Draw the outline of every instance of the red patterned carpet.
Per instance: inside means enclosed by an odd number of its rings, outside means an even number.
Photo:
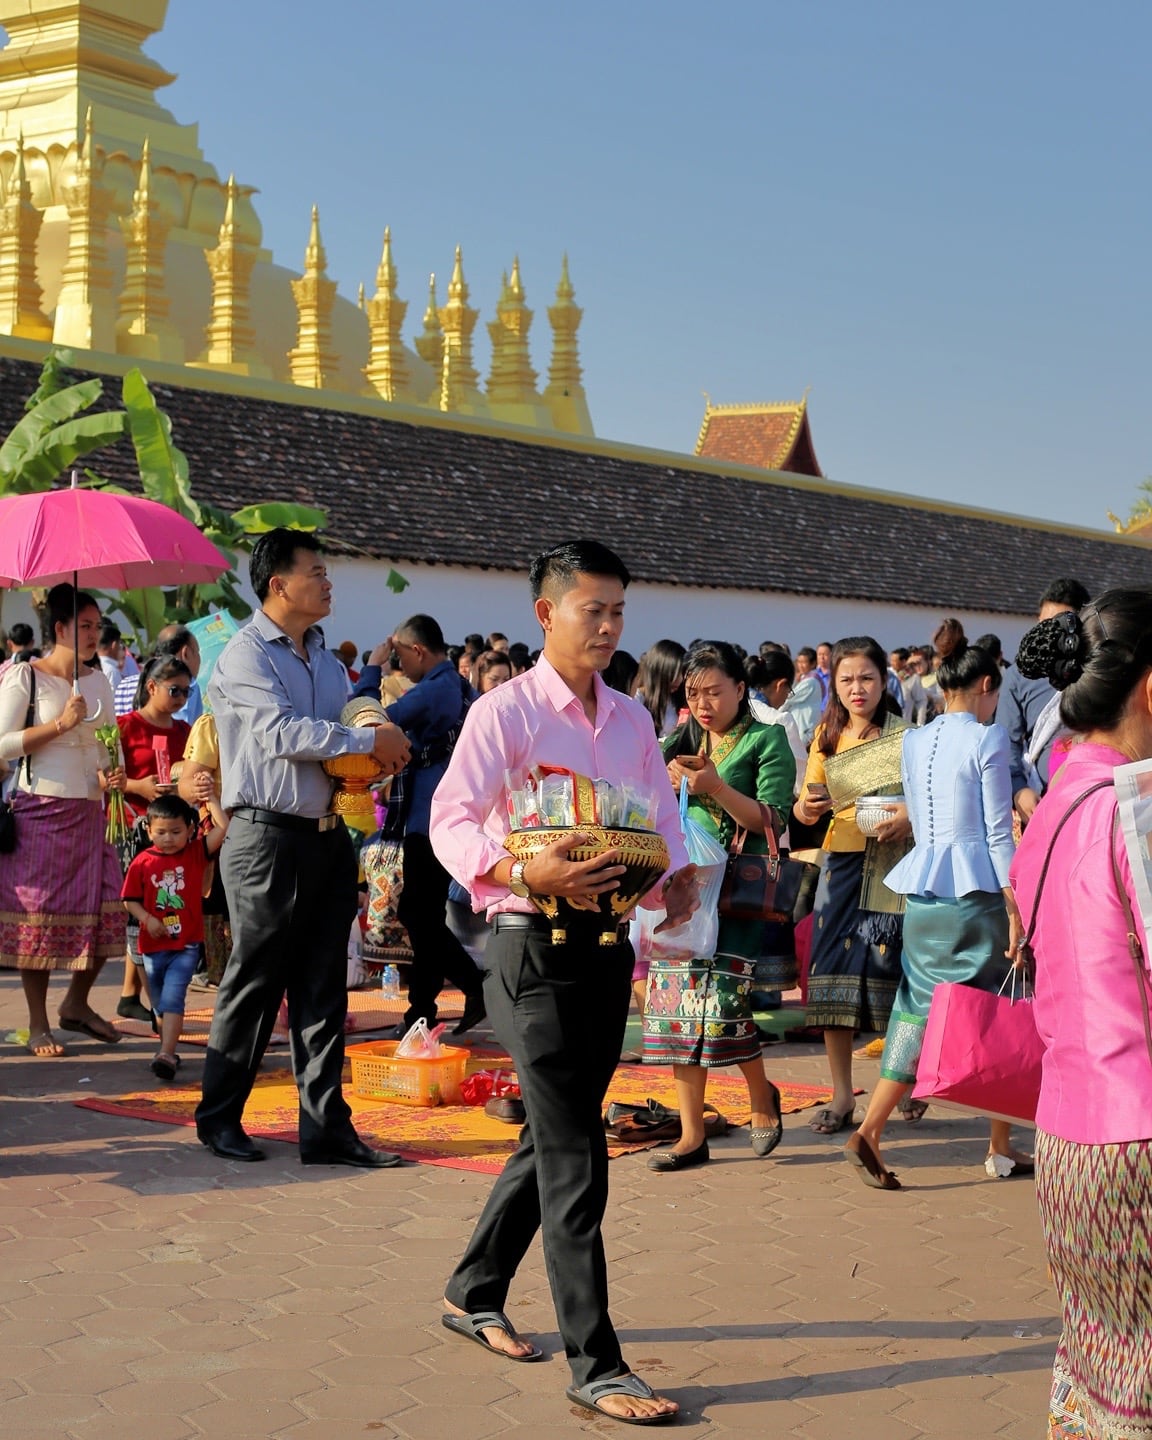
[[[518,1128],[487,1118],[482,1107],[452,1106],[424,1109],[361,1099],[352,1094],[350,1072],[346,1073],[345,1090],[358,1132],[368,1143],[399,1152],[411,1161],[492,1174],[498,1173],[517,1144]],[[259,1075],[244,1116],[245,1129],[255,1138],[288,1141],[297,1140],[297,1093],[289,1070],[280,1068]],[[82,1108],[159,1123],[191,1125],[199,1087],[173,1085],[132,1093],[113,1099],[87,1098],[74,1102]],[[627,1103],[642,1103],[650,1096],[669,1106],[675,1106],[675,1092],[670,1068],[622,1066],[617,1070],[607,1098]],[[706,1097],[736,1126],[749,1121],[746,1087],[738,1076],[710,1075]],[[830,1089],[779,1081],[783,1113],[791,1113],[830,1101]],[[475,1046],[468,1070],[510,1068],[510,1062],[493,1047]],[[612,1157],[649,1146],[610,1143],[609,1152]]]

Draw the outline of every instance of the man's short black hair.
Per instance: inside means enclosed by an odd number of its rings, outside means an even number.
[[[1053,604],[1066,606],[1073,610],[1078,611],[1088,604],[1090,598],[1089,591],[1080,581],[1072,577],[1061,577],[1051,582],[1039,599],[1038,610],[1047,604]]]
[[[122,633],[117,623],[111,619],[105,618],[101,621],[98,644],[102,647],[112,646],[122,639]]]
[[[805,658],[814,664],[817,659],[816,650],[810,646],[801,646],[797,652],[797,658],[801,657]]]
[[[249,566],[249,575],[253,590],[261,604],[267,597],[273,575],[286,573],[294,567],[296,550],[306,550],[314,553],[323,552],[321,542],[313,533],[281,527],[262,534],[253,545]]]
[[[8,637],[14,646],[21,649],[32,646],[34,635],[31,625],[23,622],[17,622],[8,629]]]
[[[417,614],[404,621],[393,633],[396,639],[420,645],[432,654],[445,654],[446,646],[441,626],[434,618],[425,614]]]
[[[179,820],[185,822],[194,832],[198,824],[198,813],[176,793],[158,795],[148,806],[146,813],[148,821],[157,820]]]
[[[533,600],[538,599],[546,588],[570,589],[577,573],[618,578],[625,588],[629,585],[631,578],[629,571],[618,555],[600,542],[588,538],[559,544],[537,556],[530,567],[530,583]]]

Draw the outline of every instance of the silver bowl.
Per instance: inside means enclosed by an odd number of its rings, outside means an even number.
[[[866,836],[871,837],[875,835],[878,826],[891,818],[890,806],[904,803],[905,798],[903,794],[896,795],[880,795],[864,796],[857,799],[855,807],[855,818],[858,829]]]

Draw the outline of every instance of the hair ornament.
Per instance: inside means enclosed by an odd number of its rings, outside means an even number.
[[[1016,657],[1016,665],[1022,675],[1029,679],[1047,678],[1055,689],[1062,691],[1082,677],[1084,667],[1079,657],[1083,636],[1079,614],[1069,609],[1041,622],[1023,636]]]

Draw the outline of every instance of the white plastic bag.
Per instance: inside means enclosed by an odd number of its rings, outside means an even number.
[[[686,780],[681,783],[680,803],[681,819],[689,861],[697,866],[698,908],[688,920],[679,926],[656,934],[656,927],[667,917],[664,910],[638,910],[634,929],[634,943],[638,959],[655,960],[709,959],[714,955],[718,938],[718,903],[728,857],[727,853],[714,838],[687,814],[688,791]]]
[[[394,1053],[397,1058],[435,1059],[441,1056],[440,1036],[446,1027],[442,1024],[430,1031],[426,1019],[420,1018],[411,1027],[399,1043]]]

